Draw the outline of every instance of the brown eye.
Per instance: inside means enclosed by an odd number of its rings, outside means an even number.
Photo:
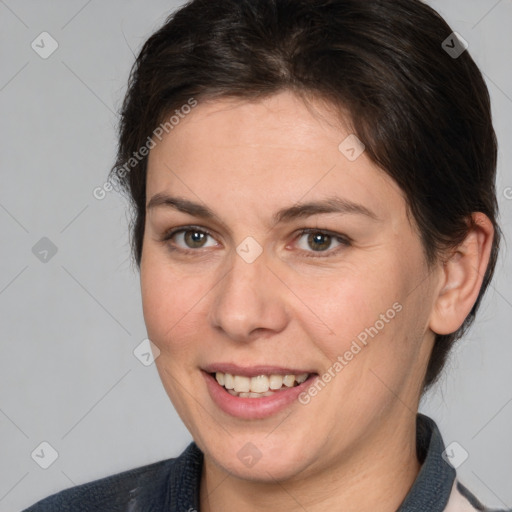
[[[191,226],[189,227],[181,228],[172,230],[165,235],[162,241],[168,242],[171,249],[185,252],[192,251],[195,249],[201,249],[214,246],[216,244],[210,245],[206,245],[208,237],[213,238],[211,234],[206,231]]]
[[[184,240],[187,246],[191,248],[199,248],[203,246],[206,238],[208,235],[202,232],[195,230],[188,230],[183,232],[184,234]]]
[[[312,248],[316,251],[317,250],[321,251],[329,249],[332,240],[332,236],[321,233],[317,233],[313,234],[311,233],[307,235],[307,240],[308,246]]]
[[[310,253],[327,253],[326,256],[334,254],[344,247],[350,245],[349,239],[338,234],[312,229],[305,229],[300,232],[298,239],[299,240],[298,244],[299,248]],[[339,244],[331,250],[333,242]],[[305,243],[301,244],[300,239],[304,239]]]

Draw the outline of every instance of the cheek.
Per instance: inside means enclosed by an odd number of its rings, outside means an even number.
[[[162,350],[167,335],[171,335],[173,329],[182,315],[178,307],[184,301],[178,301],[177,298],[181,292],[180,282],[170,279],[169,271],[159,257],[152,252],[150,248],[146,248],[141,263],[141,289],[143,312],[149,338]]]
[[[379,331],[387,330],[396,317],[399,306],[392,307],[403,295],[402,290],[404,286],[399,270],[400,264],[391,258],[387,261],[373,257],[366,261],[359,261],[359,265],[344,266],[336,271],[332,270],[311,280],[298,279],[293,286],[295,294],[302,299],[308,308],[304,315],[296,315],[296,318],[301,319],[312,329],[316,329],[317,336],[312,336],[312,340],[324,333],[323,339],[329,340],[330,352],[344,350],[360,333],[363,340],[366,332],[376,325]]]
[[[176,356],[184,351],[191,350],[198,340],[197,335],[199,331],[198,315],[204,318],[204,304],[208,290],[207,273],[188,274],[184,275],[170,265],[166,258],[156,254],[152,254],[149,250],[141,263],[141,288],[143,313],[149,339],[161,350],[163,356],[171,353]]]
[[[304,330],[309,328],[311,339],[317,340],[319,347],[326,357],[327,366],[332,366],[342,355],[344,362],[343,372],[349,380],[362,380],[379,385],[375,376],[368,372],[371,368],[387,382],[400,381],[414,362],[419,348],[422,331],[422,319],[427,306],[426,301],[421,300],[422,290],[412,292],[421,274],[420,268],[412,263],[412,257],[408,262],[398,254],[391,252],[379,259],[372,257],[372,262],[350,270],[333,279],[322,281],[316,280],[310,288],[302,286],[299,293],[308,298],[316,316],[308,314],[309,321],[302,325]]]

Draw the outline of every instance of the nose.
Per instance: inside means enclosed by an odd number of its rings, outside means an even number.
[[[288,311],[286,305],[286,295],[285,286],[279,278],[276,271],[270,268],[265,251],[253,262],[247,262],[237,253],[233,250],[232,263],[230,268],[218,284],[212,291],[213,298],[209,313],[209,320],[212,327],[222,332],[234,341],[245,342],[253,340],[259,337],[278,333],[285,329],[288,321]]]

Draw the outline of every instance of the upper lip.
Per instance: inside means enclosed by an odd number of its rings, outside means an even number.
[[[307,369],[287,368],[269,365],[240,366],[233,363],[214,363],[201,368],[208,373],[214,373],[218,372],[249,377],[255,377],[261,375],[300,375],[306,373],[311,374],[316,372]]]

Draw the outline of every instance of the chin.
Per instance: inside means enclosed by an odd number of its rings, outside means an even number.
[[[217,446],[207,451],[216,465],[220,467],[233,476],[246,480],[272,483],[278,480],[283,481],[293,478],[304,470],[308,465],[306,454],[304,452],[304,443],[299,443],[295,445],[288,440],[270,440],[268,432],[259,436],[250,436],[252,440],[245,440],[245,435],[236,440],[229,438],[229,446]]]

